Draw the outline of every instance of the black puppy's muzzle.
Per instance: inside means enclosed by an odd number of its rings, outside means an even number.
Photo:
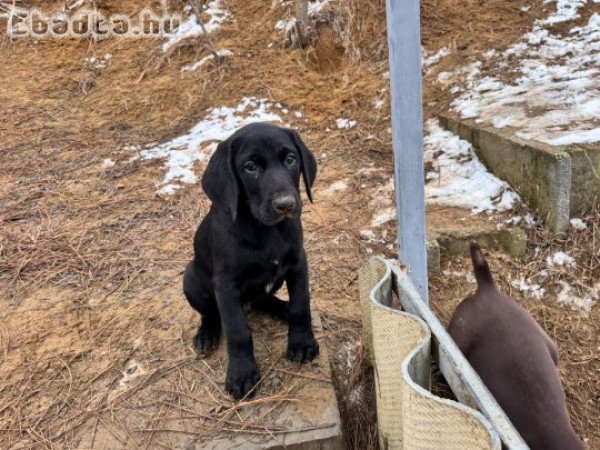
[[[289,217],[295,217],[296,207],[296,200],[293,196],[289,195],[285,195],[277,198],[272,201],[272,206],[274,211],[278,216]]]
[[[263,224],[272,226],[286,219],[293,219],[300,216],[301,208],[300,199],[298,195],[294,195],[288,191],[283,193],[274,195],[262,205],[260,217]]]
[[[278,222],[287,218],[295,218],[299,216],[300,212],[299,201],[300,203],[300,199],[288,192],[274,197],[270,202],[270,214],[272,222]]]

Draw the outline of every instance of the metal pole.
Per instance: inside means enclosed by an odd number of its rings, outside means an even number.
[[[388,34],[393,142],[395,171],[399,257],[409,269],[411,278],[422,299],[428,303],[427,252],[426,243],[422,122],[421,48],[420,31],[420,10],[419,0],[387,0],[387,30]]]

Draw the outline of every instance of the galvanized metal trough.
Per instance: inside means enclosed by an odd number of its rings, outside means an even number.
[[[366,354],[375,371],[380,448],[391,449],[500,449],[502,444],[509,449],[527,449],[527,446],[497,403],[426,303],[419,296],[409,277],[397,261],[373,257],[360,270],[360,291],[363,316],[363,335]],[[438,397],[429,392],[432,352],[436,357],[440,368],[459,402]],[[403,311],[392,307],[393,291],[397,294]]]

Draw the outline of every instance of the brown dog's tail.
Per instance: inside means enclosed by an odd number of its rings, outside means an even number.
[[[479,288],[487,285],[490,286],[494,286],[494,282],[488,263],[482,253],[481,249],[477,241],[472,241],[470,244],[470,250],[474,273]]]

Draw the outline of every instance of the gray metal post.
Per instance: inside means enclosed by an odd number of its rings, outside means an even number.
[[[420,18],[419,0],[387,0],[387,27],[388,33],[393,142],[395,170],[397,212],[398,242],[400,259],[410,270],[411,278],[422,299],[428,303],[427,253],[426,242],[424,190],[421,65]]]

